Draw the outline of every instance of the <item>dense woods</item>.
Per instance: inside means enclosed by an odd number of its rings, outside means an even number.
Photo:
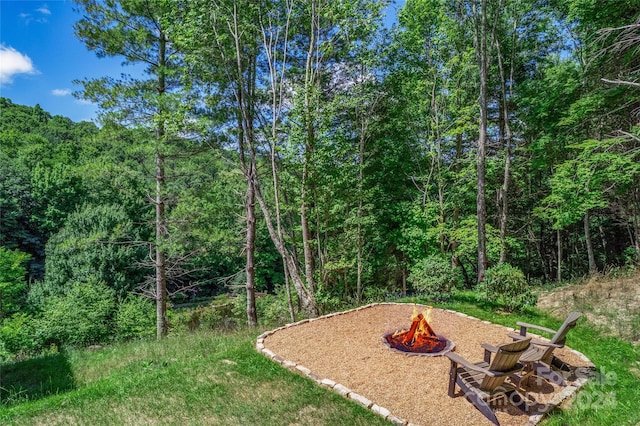
[[[247,323],[257,325],[256,292],[274,294],[290,319],[321,314],[354,303],[415,291],[440,301],[457,288],[474,289],[513,308],[533,302],[529,288],[634,263],[640,255],[640,118],[639,114],[640,6],[631,1],[406,0],[393,29],[383,27],[384,3],[371,0],[339,1],[312,0],[110,1],[75,0],[81,17],[75,28],[77,36],[98,56],[113,56],[146,67],[143,75],[82,81],[79,96],[101,107],[100,123],[78,123],[0,98],[0,315],[4,356],[57,344],[92,344],[117,335],[131,337],[153,333],[162,338],[172,323],[167,304],[237,292],[246,304]],[[79,330],[75,321],[88,318],[91,330]]]

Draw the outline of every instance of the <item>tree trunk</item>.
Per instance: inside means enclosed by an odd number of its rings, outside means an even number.
[[[591,274],[597,272],[597,269],[590,230],[590,216],[588,210],[584,216],[584,223],[585,243],[587,252],[589,268],[589,273]]]
[[[632,221],[634,239],[633,237],[633,246],[635,250],[636,259],[640,259],[640,222],[638,209],[639,199],[639,192],[637,188],[633,190],[632,214],[631,223]]]
[[[561,282],[562,280],[562,246],[561,231],[559,228],[557,231],[557,282]]]
[[[289,274],[287,266],[285,261],[283,264],[285,284],[286,293],[291,323],[295,321],[295,312],[293,303],[290,283]],[[284,257],[283,260],[284,262]]]
[[[309,316],[317,316],[318,312],[313,293],[305,285],[302,279],[296,262],[293,256],[285,246],[284,240],[280,239],[273,225],[272,219],[266,203],[262,195],[259,184],[256,183],[255,189],[256,197],[263,213],[269,234],[277,250],[284,260],[292,282],[297,292],[303,308]]]
[[[311,0],[309,39],[305,68],[304,93],[304,112],[303,112],[305,131],[305,148],[303,169],[301,183],[301,205],[300,209],[301,221],[301,227],[305,268],[305,274],[308,288],[311,292],[315,292],[314,274],[315,268],[312,248],[311,247],[312,238],[308,219],[308,203],[307,196],[312,158],[315,142],[315,130],[313,124],[313,114],[312,109],[315,103],[312,99],[316,81],[316,71],[314,68],[314,55],[316,51],[317,9],[317,5],[315,0]]]
[[[406,297],[407,293],[407,278],[406,267],[403,260],[401,267],[402,277],[402,296],[405,297]]]
[[[456,137],[455,166],[456,179],[458,179],[460,175],[462,167],[461,168],[462,154],[462,135],[458,134]],[[460,200],[457,196],[454,208],[452,222],[453,220],[451,234],[455,235],[459,225],[460,217]],[[452,254],[452,266],[456,267],[459,265],[459,261],[457,251],[460,242],[454,237],[450,242]]]
[[[359,141],[358,162],[358,196],[357,219],[357,268],[356,291],[356,298],[358,304],[362,299],[362,295],[363,249],[364,242],[362,226],[364,190],[364,159],[368,129],[368,117],[361,113],[359,118],[361,121]],[[360,75],[365,76],[364,71]]]
[[[292,2],[286,9],[286,19],[282,35],[284,49],[281,57],[282,65],[278,70],[278,52],[280,31],[274,31],[271,27],[267,28],[261,20],[261,25],[263,40],[263,46],[269,68],[271,100],[271,119],[270,152],[273,192],[275,209],[277,238],[284,242],[281,211],[278,166],[276,154],[277,150],[278,130],[278,124],[283,103],[285,74],[288,57],[286,48],[289,37],[289,26],[293,4]],[[286,294],[291,322],[295,322],[295,312],[292,297],[289,272],[285,256],[281,255],[284,272]],[[278,34],[274,39],[273,34]]]
[[[506,237],[507,231],[508,203],[509,180],[510,176],[512,134],[510,126],[509,107],[509,100],[512,94],[513,68],[514,66],[512,57],[510,72],[510,88],[508,93],[507,88],[507,81],[504,69],[500,44],[499,37],[495,35],[496,46],[497,50],[496,54],[499,68],[501,93],[502,97],[501,102],[502,123],[504,128],[505,162],[502,186],[498,189],[498,202],[499,220],[500,242],[501,242],[500,251],[499,263],[506,263],[507,251]],[[517,20],[513,29],[515,35],[517,28]]]
[[[167,228],[164,196],[166,184],[165,165],[165,159],[161,151],[161,147],[164,142],[165,132],[164,123],[160,121],[157,128],[157,146],[155,160],[156,171],[155,176],[156,189],[154,202],[155,206],[155,282],[157,339],[163,339],[168,334],[167,311],[167,285],[166,254],[163,247],[167,236]],[[158,61],[159,66],[158,83],[158,93],[162,96],[166,91],[166,84],[164,68],[166,64],[166,38],[162,32],[159,36]],[[160,110],[158,115],[163,116],[164,111]]]
[[[304,173],[303,171],[302,186],[303,186],[302,191],[300,212],[301,218],[301,227],[303,247],[303,252],[305,268],[305,276],[308,288],[311,292],[315,292],[314,273],[314,263],[313,252],[311,247],[312,239],[307,216],[308,211],[307,200],[307,192],[305,187],[307,183],[308,175],[306,171],[306,164]]]
[[[163,248],[163,243],[166,238],[166,224],[164,195],[165,179],[164,158],[158,152],[156,155],[156,189],[155,202],[156,218],[155,225],[156,229],[155,242],[155,272],[156,294],[156,314],[157,338],[161,339],[166,336],[168,331],[167,320],[167,297],[166,274],[166,255]]]
[[[480,114],[477,159],[477,220],[478,254],[477,282],[482,282],[488,264],[486,246],[486,210],[485,187],[485,166],[488,114],[487,84],[488,74],[487,29],[487,0],[482,0],[479,21],[476,11],[476,29],[475,33],[477,57],[479,68],[480,91],[479,100]]]
[[[253,177],[255,173],[254,161],[250,166],[249,173],[247,180],[246,205],[246,220],[247,226],[245,251],[246,249],[246,284],[247,304],[246,308],[248,327],[254,327],[258,325],[255,297],[255,251],[256,229],[255,206],[255,181]]]
[[[246,259],[245,270],[246,274],[247,314],[247,325],[252,327],[257,325],[257,314],[255,304],[255,238],[256,233],[255,208],[256,162],[253,125],[256,61],[254,51],[247,54],[241,40],[241,30],[239,20],[239,11],[234,1],[233,10],[233,31],[236,59],[236,83],[235,94],[238,110],[238,148],[241,166],[247,185],[247,190],[245,195],[246,221],[247,225],[245,243]]]

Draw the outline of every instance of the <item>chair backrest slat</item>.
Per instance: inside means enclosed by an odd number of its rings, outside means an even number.
[[[529,348],[531,338],[501,344],[497,346],[497,351],[494,355],[488,369],[492,371],[503,372],[512,370],[516,365],[522,353]],[[486,391],[490,391],[502,385],[507,376],[495,377],[485,376],[481,384],[480,388]]]
[[[550,342],[555,344],[564,345],[566,340],[567,334],[570,330],[576,326],[578,319],[583,315],[579,312],[571,312],[553,337]]]

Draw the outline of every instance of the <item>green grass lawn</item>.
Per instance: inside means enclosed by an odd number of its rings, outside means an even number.
[[[0,409],[0,424],[87,425],[141,424],[184,425],[245,425],[250,424],[273,425],[374,425],[387,423],[375,414],[336,394],[321,388],[310,380],[289,372],[257,352],[254,347],[258,330],[223,335],[213,332],[202,332],[169,338],[162,342],[136,342],[108,347],[94,352],[78,350],[2,366],[3,405]]]
[[[170,337],[163,342],[145,341],[113,345],[96,351],[72,350],[1,366],[0,424],[79,424],[96,425],[131,424],[196,425],[208,424],[225,425],[365,425],[388,424],[383,419],[358,405],[270,361],[254,349],[256,336],[264,330],[244,330],[226,334],[209,331]],[[600,374],[578,394],[572,408],[554,413],[545,423],[551,425],[637,425],[640,421],[640,349],[616,337],[606,336],[582,320],[569,334],[568,345],[585,354],[597,365]],[[473,302],[471,296],[462,294],[456,301],[444,306],[483,319],[513,327],[518,320],[557,328],[561,322],[536,311],[520,314],[497,313]]]

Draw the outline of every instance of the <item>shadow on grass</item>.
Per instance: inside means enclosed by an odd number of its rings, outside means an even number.
[[[75,389],[75,383],[71,369],[65,353],[61,353],[0,365],[0,406],[6,406],[26,401],[39,399],[49,395],[64,392]]]

